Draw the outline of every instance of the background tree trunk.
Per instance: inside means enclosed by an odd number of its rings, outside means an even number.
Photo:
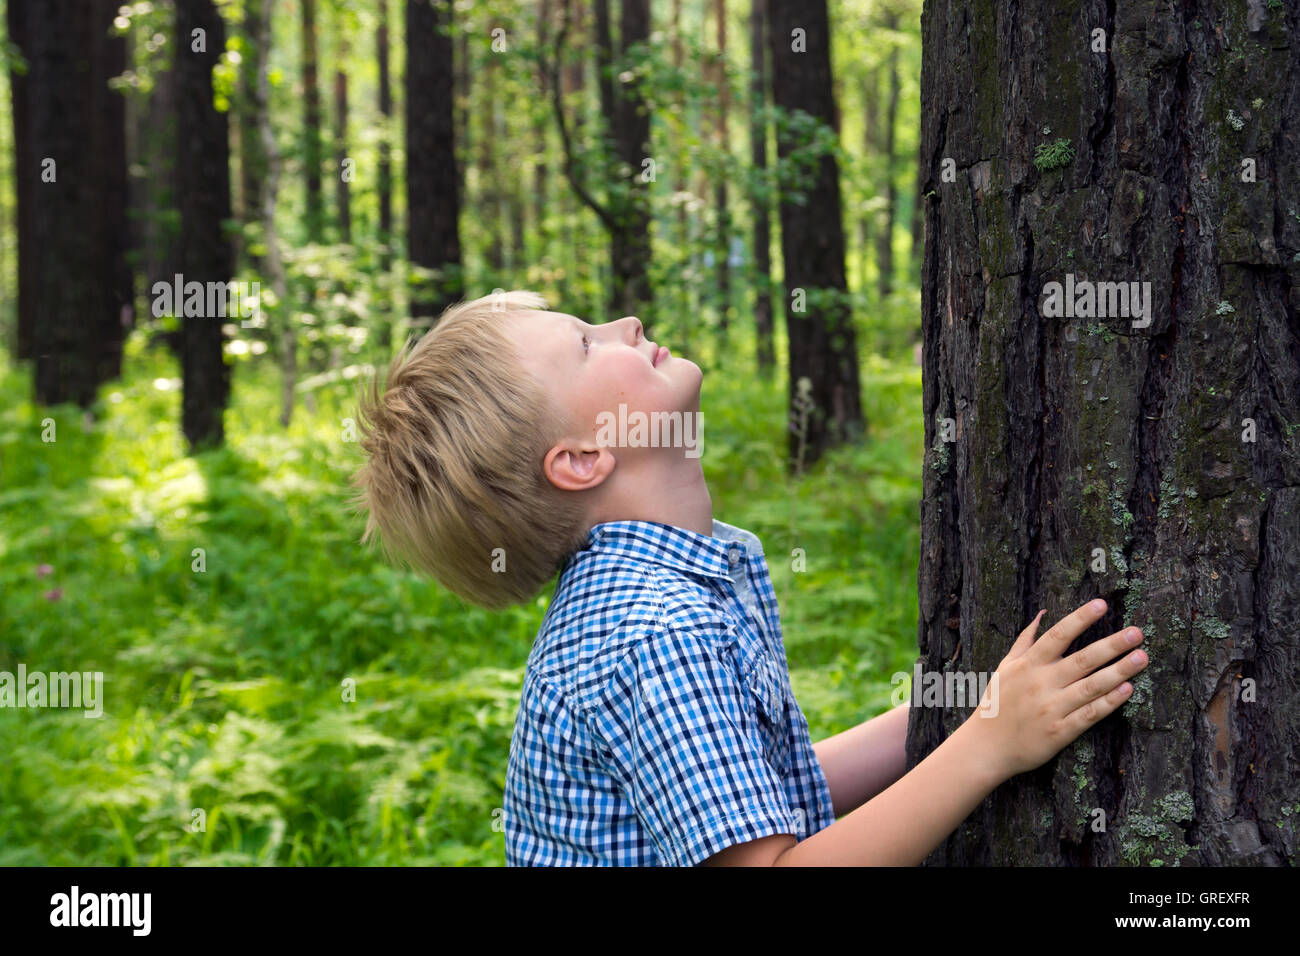
[[[179,266],[185,282],[229,282],[233,272],[232,245],[223,228],[231,214],[228,131],[227,115],[214,109],[211,71],[224,50],[224,25],[211,0],[177,0],[175,11],[175,68],[177,120],[177,193],[181,222]],[[182,317],[182,429],[192,448],[220,445],[224,439],[223,418],[230,390],[229,368],[224,361],[222,324],[228,320],[212,315]],[[192,30],[204,30],[204,52],[192,50]]]
[[[489,49],[486,61],[477,78],[480,98],[478,117],[480,124],[476,148],[476,158],[478,193],[477,218],[481,227],[486,233],[484,256],[488,270],[498,275],[505,269],[505,249],[503,219],[504,202],[498,155],[505,145],[499,135],[503,119],[497,89],[500,55]]]
[[[796,401],[799,378],[809,378],[814,406],[808,419],[803,462],[812,465],[830,445],[855,438],[865,429],[860,398],[855,332],[847,297],[840,191],[837,166],[833,155],[824,154],[818,159],[812,185],[802,190],[806,201],[796,202],[793,189],[782,187],[780,209],[789,353],[790,410],[792,419],[798,419]],[[826,1],[768,0],[774,104],[784,111],[802,110],[839,132],[830,79],[830,41]],[[800,144],[784,130],[778,132],[778,157],[785,161]],[[793,312],[791,294],[800,289],[806,293],[806,310]],[[806,53],[792,49],[795,28],[804,30]],[[790,433],[790,459],[799,457],[799,437]]]
[[[34,307],[36,252],[34,245],[34,214],[35,191],[40,184],[40,163],[33,148],[27,102],[29,80],[26,72],[10,69],[10,82],[14,135],[14,174],[17,266],[16,273],[18,286],[16,300],[17,316],[15,349],[17,359],[28,359],[34,356]],[[33,51],[28,23],[29,0],[8,0],[6,8],[8,39],[25,57],[29,73]]]
[[[728,128],[728,115],[730,100],[726,66],[726,0],[714,0],[717,43],[717,58],[715,72],[715,84],[718,91],[718,100],[715,125],[717,149],[723,163],[714,181],[715,205],[717,224],[715,245],[718,307],[718,329],[720,345],[725,349],[728,335],[729,314],[731,302],[730,249],[731,227],[728,204],[727,175],[725,161],[729,141]]]
[[[682,168],[684,164],[674,163],[673,178],[673,189],[677,214],[676,257],[677,274],[681,275],[689,268],[692,257],[692,232],[688,218],[687,199],[687,178]],[[682,38],[682,0],[673,0],[672,11],[672,58],[674,70],[680,73],[684,67],[684,54]],[[677,309],[680,316],[694,316],[692,282],[673,283],[678,293]],[[690,331],[695,321],[678,322],[675,331],[679,333],[681,351],[690,354]],[[676,112],[684,121],[687,115],[685,90],[678,92],[675,98]]]
[[[550,234],[547,225],[549,171],[547,167],[548,145],[546,115],[543,110],[534,108],[532,112],[533,122],[531,132],[533,143],[532,167],[533,171],[532,206],[533,230],[535,237],[535,247],[532,257],[534,261],[541,261],[550,252]],[[538,16],[538,45],[543,48],[552,32],[550,0],[541,0]],[[549,98],[548,79],[540,63],[535,75],[536,91],[544,99]],[[521,246],[521,255],[525,254]]]
[[[387,271],[391,262],[391,245],[393,238],[392,181],[391,144],[393,111],[392,107],[389,56],[388,0],[378,0],[379,23],[377,31],[378,91],[378,106],[382,118],[383,128],[378,147],[378,174],[377,181],[379,214],[379,240],[386,247],[381,257],[383,271]],[[381,325],[382,335],[387,333],[389,323],[383,321]]]
[[[255,50],[262,14],[262,4],[271,0],[244,0],[243,37],[248,46],[242,52],[239,74],[239,98],[238,121],[240,166],[240,220],[242,224],[256,223],[261,221],[267,161],[258,124],[256,101],[258,78],[256,67],[261,55]],[[241,241],[240,248],[248,264],[260,273],[263,266],[261,256],[247,255],[245,244]]]
[[[73,400],[85,408],[94,400],[97,384],[117,375],[132,296],[131,276],[126,267],[126,213],[125,112],[120,95],[108,88],[109,79],[124,70],[125,40],[108,35],[116,8],[105,0],[78,3],[56,2],[28,3],[8,15],[24,45],[29,74],[15,88],[15,119],[23,128],[16,138],[16,178],[30,190],[19,189],[19,219],[29,227],[29,243],[20,242],[19,278],[29,283],[20,292],[20,343],[29,343],[35,362],[35,397],[44,405]]]
[[[350,182],[344,165],[348,157],[347,130],[348,126],[347,74],[340,69],[335,71],[334,79],[335,147],[335,167],[332,172],[336,182],[336,212],[341,243],[352,243],[350,199]],[[346,56],[346,38],[342,38],[340,57]]]
[[[885,200],[882,216],[882,229],[878,239],[878,280],[881,302],[887,300],[893,288],[893,235],[896,216],[897,194],[894,179],[895,133],[900,87],[898,46],[895,42],[891,47],[887,65],[888,83],[888,97],[881,139],[884,170],[883,192]],[[893,11],[887,11],[883,25],[892,33],[897,30],[898,14]]]
[[[443,0],[406,0],[406,56],[405,98],[409,258],[414,264],[441,271],[433,287],[418,285],[412,291],[412,315],[427,329],[430,320],[462,297],[461,254],[458,226],[459,211],[454,129],[452,44],[448,31],[450,12]]]
[[[613,235],[612,254],[613,277],[612,318],[616,319],[625,315],[639,315],[648,329],[649,318],[641,314],[651,305],[652,295],[649,273],[651,254],[648,184],[642,181],[644,159],[650,156],[650,122],[649,109],[639,91],[639,81],[617,84],[618,109],[615,135],[617,159],[627,167],[630,190],[627,201],[614,206],[618,227]],[[624,57],[633,44],[648,42],[650,15],[649,0],[622,0],[619,48]]]
[[[754,234],[753,280],[755,284],[755,320],[757,339],[757,363],[760,374],[767,377],[773,373],[775,364],[771,275],[770,199],[767,154],[767,125],[764,112],[766,105],[767,71],[766,65],[767,47],[764,12],[766,3],[756,0],[751,6],[751,159],[755,175],[762,180],[751,199]]]
[[[472,92],[471,71],[471,58],[467,29],[460,29],[456,34],[454,45],[454,83],[455,95],[454,122],[458,152],[457,170],[458,207],[465,207],[465,173],[470,163],[472,143],[469,115]]]
[[[879,67],[864,72],[861,84],[864,118],[863,156],[868,160],[879,151],[880,134],[879,105]],[[873,245],[875,209],[873,204],[859,214],[859,269],[858,286],[869,302],[871,293],[868,277],[870,262],[875,258]],[[868,196],[866,201],[871,202],[875,196]]]
[[[1044,767],[1002,785],[930,858],[937,864],[1216,865],[1296,864],[1299,714],[1294,689],[1300,658],[1295,625],[1300,598],[1300,349],[1295,283],[1300,279],[1300,134],[1294,106],[1300,96],[1296,12],[1192,1],[1175,7],[1144,0],[1069,15],[1041,0],[979,13],[957,0],[929,0],[923,15],[922,135],[927,205],[922,298],[926,445],[920,575],[920,663],[927,670],[992,671],[1039,607],[1050,623],[1091,597],[1105,597],[1111,612],[1070,651],[1130,623],[1142,627],[1151,661],[1129,702]],[[1148,328],[1128,317],[1056,318],[1044,315],[1044,285],[1070,275],[1091,281],[1149,282],[1154,303]],[[908,762],[914,766],[965,717],[954,708],[912,708]],[[1067,141],[1074,158],[1060,150],[1034,163],[1036,146]],[[943,158],[955,160],[957,182],[941,181]],[[1106,53],[1092,51],[1093,28],[1105,30]],[[1244,158],[1258,165],[1258,181],[1242,181]],[[954,441],[943,441],[942,419],[952,419]]]
[[[316,0],[299,0],[301,12],[301,38],[304,117],[303,136],[303,159],[306,194],[306,210],[305,217],[309,242],[322,242],[324,213],[321,172],[322,157],[320,96],[318,78],[316,13]]]

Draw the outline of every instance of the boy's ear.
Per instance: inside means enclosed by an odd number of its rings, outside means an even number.
[[[570,442],[562,442],[554,446],[547,452],[543,465],[544,473],[552,485],[562,490],[571,491],[589,490],[601,484],[614,470],[616,460],[608,448],[594,445],[585,446]]]

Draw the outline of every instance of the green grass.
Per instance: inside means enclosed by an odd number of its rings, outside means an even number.
[[[175,361],[136,332],[129,342],[124,380],[103,387],[95,423],[86,430],[77,409],[33,407],[29,372],[0,365],[0,669],[103,671],[105,716],[97,721],[72,710],[0,709],[0,865],[503,864],[502,788],[523,666],[548,600],[496,614],[470,607],[432,583],[389,567],[356,543],[361,523],[344,505],[359,446],[341,441],[341,420],[355,413],[350,382],[319,388],[315,415],[299,411],[287,433],[276,422],[278,378],[268,362],[239,364],[224,449],[189,458],[179,438]],[[784,385],[721,370],[706,377],[704,461],[717,518],[754,530],[764,541],[781,605],[793,686],[817,741],[887,708],[893,672],[910,670],[916,641],[919,483],[922,457],[919,368],[864,355],[863,394],[871,440],[833,454],[793,491],[783,475]],[[806,551],[807,572],[791,571],[793,548]],[[55,421],[57,442],[41,441],[42,421]],[[342,699],[347,679],[355,682],[355,703]],[[206,571],[191,570],[201,547]]]

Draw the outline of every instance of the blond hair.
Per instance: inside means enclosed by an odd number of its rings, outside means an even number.
[[[494,610],[531,599],[553,577],[564,557],[581,546],[586,533],[582,505],[576,494],[557,489],[543,476],[543,455],[562,434],[563,425],[542,385],[524,370],[508,335],[502,335],[502,318],[514,312],[546,309],[545,300],[535,292],[511,291],[455,304],[445,311],[431,330],[417,341],[408,340],[391,364],[382,396],[376,378],[359,403],[360,445],[369,458],[353,478],[360,491],[352,504],[369,512],[361,544],[368,544],[377,532],[386,559],[401,561],[434,578],[466,600]]]

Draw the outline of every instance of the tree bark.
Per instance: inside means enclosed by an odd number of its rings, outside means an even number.
[[[549,172],[547,166],[548,144],[545,112],[534,108],[532,134],[534,139],[532,214],[537,253],[533,257],[536,262],[550,252],[550,235],[547,226]],[[542,0],[539,12],[539,46],[545,49],[551,30],[551,0]],[[549,96],[547,72],[539,65],[536,76],[536,88],[539,96],[544,98]],[[525,253],[521,245],[521,255]]]
[[[97,199],[99,236],[97,249],[100,271],[100,307],[94,311],[99,323],[94,338],[98,346],[99,364],[96,381],[104,382],[120,377],[123,347],[127,331],[134,325],[134,274],[128,263],[131,241],[127,215],[128,183],[126,129],[126,102],[123,95],[109,86],[109,81],[126,71],[126,38],[114,35],[109,29],[119,5],[113,0],[95,0],[95,32],[93,38],[94,80],[89,108],[94,128],[90,146],[99,161],[97,171],[101,183]]]
[[[451,13],[444,0],[407,0],[405,98],[409,258],[414,264],[438,271],[438,278],[432,286],[418,284],[412,291],[412,314],[425,327],[448,306],[462,298],[461,252],[458,228],[459,211],[454,129],[452,44],[448,31]]]
[[[863,155],[868,161],[879,152],[880,131],[879,106],[879,66],[863,74],[861,94],[863,102],[864,126]],[[876,214],[873,207],[868,207],[859,216],[859,288],[865,295],[870,293],[868,279],[869,263],[876,258],[873,254],[874,218]]]
[[[725,157],[728,150],[728,112],[731,107],[726,69],[726,0],[714,0],[717,37],[717,62],[715,70],[715,81],[718,92],[718,103],[716,117],[716,142],[718,151],[724,164],[715,180],[715,205],[717,220],[717,229],[715,246],[718,295],[718,333],[724,349],[728,334],[729,314],[731,301],[730,248],[731,226],[728,205],[728,196]]]
[[[27,226],[28,236],[20,236],[19,290],[20,348],[29,346],[35,361],[35,397],[42,404],[74,401],[86,408],[94,401],[97,384],[118,375],[125,329],[130,324],[131,274],[127,268],[125,116],[123,98],[108,87],[108,80],[125,69],[125,40],[108,34],[117,7],[105,0],[83,3],[60,1],[36,3],[21,2],[10,6],[9,19],[28,65],[28,73],[15,88],[15,151],[20,227]]]
[[[185,282],[229,282],[233,272],[232,247],[223,224],[231,215],[228,132],[227,116],[213,107],[212,71],[224,49],[224,25],[211,0],[177,0],[175,11],[175,68],[177,120],[177,195],[181,222],[179,264]],[[229,397],[229,369],[223,357],[223,318],[208,314],[182,317],[182,429],[192,449],[216,446],[224,441],[223,416]],[[194,30],[203,30],[203,51],[194,50]]]
[[[457,185],[458,207],[463,208],[465,204],[465,172],[469,165],[473,146],[469,118],[472,93],[471,70],[471,58],[467,29],[457,31],[454,47],[454,123],[458,148]]]
[[[244,0],[244,14],[242,32],[248,48],[243,51],[239,73],[239,97],[238,124],[240,167],[240,222],[244,224],[260,222],[262,216],[263,192],[267,170],[267,162],[258,125],[256,102],[258,78],[255,65],[260,57],[254,48],[259,32],[262,4],[270,0]],[[259,272],[263,269],[262,258],[246,253],[245,243],[241,240],[239,246],[249,265]]]
[[[384,247],[381,260],[383,270],[387,271],[391,263],[391,245],[393,238],[392,186],[391,142],[393,110],[392,106],[389,61],[389,0],[378,0],[379,24],[377,30],[378,92],[378,105],[382,120],[382,131],[378,147],[378,172],[377,183],[379,214],[379,238]]]
[[[1296,287],[1300,277],[1300,121],[1295,9],[1138,1],[1065,14],[1042,0],[976,9],[958,0],[928,0],[923,13],[922,136],[926,198],[922,302],[926,465],[921,530],[919,662],[923,669],[992,672],[1039,607],[1052,622],[1093,596],[1109,601],[1109,615],[1069,651],[1131,623],[1142,628],[1150,660],[1130,701],[1043,767],[1005,783],[930,857],[935,864],[1296,865],[1300,714],[1293,689],[1300,662],[1295,623],[1300,601],[1300,350]],[[1146,316],[1109,296],[1103,315],[1056,316],[1050,282],[1149,282]],[[956,708],[912,707],[908,739],[909,766],[934,749],[965,717]],[[956,182],[944,182],[945,159],[955,163]],[[1257,181],[1244,180],[1247,159],[1257,165]],[[1104,30],[1104,51],[1094,51],[1095,29]]]
[[[566,117],[559,77],[571,27],[569,0],[561,4],[560,25],[550,63],[552,102],[560,134],[566,177],[576,197],[597,215],[609,236],[611,253],[610,310],[613,317],[640,314],[647,331],[652,323],[642,310],[652,302],[649,274],[650,254],[648,192],[642,178],[643,162],[649,155],[649,111],[636,78],[614,84],[612,75],[615,46],[610,30],[608,0],[595,0],[595,47],[601,110],[614,144],[613,162],[605,162],[610,178],[626,180],[626,189],[611,190],[602,204],[590,191],[578,166],[577,126],[571,127]],[[631,46],[649,39],[649,0],[623,0],[618,55],[623,60]]]
[[[481,127],[476,146],[476,159],[478,188],[477,205],[480,224],[487,235],[484,256],[487,268],[497,275],[505,269],[505,248],[503,228],[503,192],[497,153],[505,147],[500,135],[502,121],[501,106],[497,92],[498,54],[490,51],[484,67],[479,74]]]
[[[316,14],[316,0],[299,0],[301,15],[301,42],[304,116],[303,121],[303,158],[306,192],[306,210],[305,217],[309,242],[322,242],[324,215],[321,170],[322,161],[321,114],[318,72]]]
[[[755,319],[757,339],[757,363],[760,374],[768,378],[774,371],[775,361],[771,275],[770,201],[767,154],[767,125],[763,111],[766,105],[767,70],[766,65],[767,45],[763,1],[752,2],[750,23],[751,31],[751,162],[756,175],[760,181],[751,197],[754,234],[753,278],[755,289]]]
[[[31,359],[34,355],[35,317],[34,305],[36,256],[34,215],[35,192],[40,183],[40,163],[33,148],[29,109],[27,103],[32,50],[28,21],[29,0],[9,0],[6,7],[8,38],[27,61],[27,73],[10,69],[10,88],[13,116],[15,216],[17,261],[16,266],[17,288],[16,302],[17,314],[15,349],[17,359]]]
[[[334,76],[335,150],[335,168],[332,172],[336,179],[336,212],[341,243],[352,243],[349,174],[345,166],[348,157],[347,134],[348,119],[347,74],[341,69],[337,69]],[[340,60],[346,56],[346,40],[340,40]]]
[[[617,158],[630,186],[627,200],[616,205],[615,216],[619,227],[612,236],[613,294],[611,299],[613,316],[639,315],[651,305],[652,299],[649,271],[651,252],[648,184],[642,181],[643,163],[650,154],[650,119],[648,106],[639,91],[640,80],[618,84],[618,121],[615,132]],[[634,44],[647,42],[649,38],[650,15],[649,0],[623,0],[621,9],[619,51],[624,58]],[[649,327],[649,317],[642,316],[644,326]]]
[[[896,121],[900,88],[898,64],[899,52],[895,42],[891,47],[888,63],[888,97],[881,145],[884,159],[884,193],[885,201],[881,234],[878,238],[878,283],[882,305],[892,292],[894,263],[893,248],[893,238],[897,200],[894,178]],[[886,15],[884,24],[891,33],[898,28],[898,14],[890,10]]]
[[[673,190],[677,215],[676,267],[679,273],[685,273],[689,268],[692,256],[692,231],[688,220],[687,191],[688,181],[682,169],[683,164],[675,163],[673,174]],[[684,65],[684,55],[682,39],[682,0],[673,0],[672,11],[672,60],[675,71],[680,74]],[[695,313],[691,306],[693,283],[682,282],[674,284],[677,289],[677,307],[681,316],[693,316]],[[689,354],[690,348],[690,333],[693,323],[692,319],[680,323],[681,349]],[[687,122],[686,95],[684,90],[679,90],[675,98],[675,107],[683,122]]]
[[[812,185],[799,189],[782,182],[780,206],[789,350],[789,395],[792,420],[799,421],[798,392],[801,377],[809,380],[812,405],[803,439],[794,431],[790,434],[790,460],[812,465],[833,444],[854,440],[865,428],[861,407],[855,333],[848,301],[844,267],[844,243],[838,169],[833,155],[824,152],[817,160]],[[829,25],[825,0],[768,0],[774,104],[788,114],[800,110],[829,126],[838,135],[838,120],[831,89]],[[778,129],[778,158],[785,162],[804,143],[784,127]],[[794,50],[796,29],[806,41],[806,53]],[[800,292],[805,296],[803,311],[798,311]]]

